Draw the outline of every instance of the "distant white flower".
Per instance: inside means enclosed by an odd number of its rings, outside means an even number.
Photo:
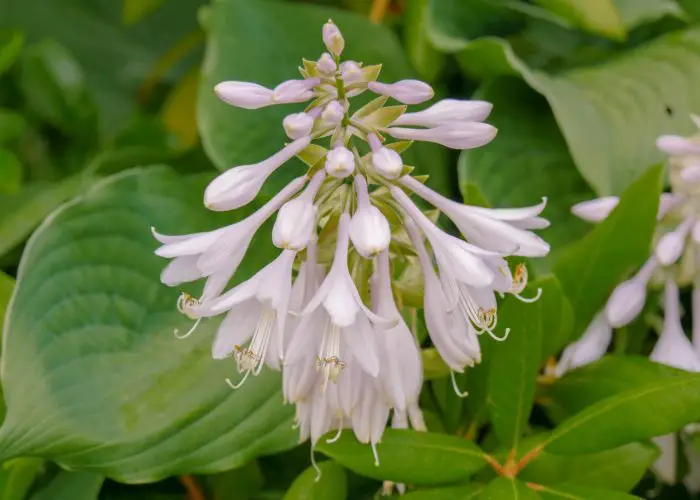
[[[634,277],[624,282],[617,286],[609,298],[605,308],[605,315],[610,325],[615,328],[618,328],[626,325],[633,321],[642,311],[646,298],[646,291],[648,283],[658,266],[658,261],[652,256],[642,267]]]
[[[619,203],[619,197],[615,196],[606,196],[586,201],[575,204],[571,209],[571,212],[578,217],[589,222],[599,222],[607,218],[612,211]]]
[[[484,101],[456,100],[458,99],[444,99],[419,112],[405,113],[395,120],[392,125],[397,126],[410,126],[433,127],[454,122],[480,122],[488,117],[493,107],[491,103]]]
[[[391,127],[385,131],[392,136],[399,139],[425,141],[434,142],[450,148],[463,150],[476,148],[486,145],[494,139],[497,133],[497,129],[491,125],[479,122],[456,122],[437,126],[433,128],[422,129]]]
[[[216,177],[206,188],[204,196],[204,203],[209,209],[219,211],[230,210],[244,206],[251,202],[258,194],[266,180],[274,171],[307,147],[310,143],[310,137],[306,136],[298,139],[286,146],[281,150],[265,160],[256,164],[240,166],[230,169]]]
[[[683,137],[675,135],[662,135],[657,140],[657,147],[662,151],[672,156],[695,155],[700,155],[700,144],[696,144],[692,141]]]
[[[686,218],[675,230],[663,235],[655,246],[655,254],[661,264],[667,266],[676,262],[680,257],[685,247],[685,241],[695,221],[695,217],[691,215]]]
[[[567,347],[562,354],[555,370],[555,375],[560,377],[567,372],[595,361],[602,357],[606,352],[611,341],[612,337],[612,328],[609,324],[605,316],[602,312],[597,314],[591,322],[586,330],[578,340]]]
[[[391,97],[404,104],[418,104],[428,100],[434,96],[434,92],[431,86],[426,83],[416,80],[402,80],[391,84],[387,84],[378,82],[369,82],[368,87],[371,91],[381,95],[385,95]]]

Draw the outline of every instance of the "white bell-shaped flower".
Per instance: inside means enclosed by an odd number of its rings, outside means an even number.
[[[230,169],[216,177],[206,188],[204,196],[204,203],[207,208],[218,211],[232,210],[246,205],[255,199],[266,180],[273,172],[308,146],[311,140],[309,136],[305,136],[287,145],[281,150],[262,162],[255,164],[240,166]]]
[[[234,81],[226,81],[218,84],[214,87],[214,91],[220,99],[228,104],[245,109],[257,109],[275,104],[273,100],[273,90],[254,83]]]
[[[486,119],[491,112],[493,105],[487,101],[469,100],[444,99],[421,111],[402,114],[399,118],[394,121],[392,125],[397,126],[409,126],[432,127],[454,122],[480,122]]]
[[[372,258],[388,248],[391,238],[391,230],[387,219],[376,207],[371,204],[366,181],[362,175],[356,175],[354,181],[357,198],[357,209],[350,222],[349,234],[353,245],[359,254],[366,258]]]
[[[634,277],[618,285],[612,293],[605,307],[605,315],[610,325],[614,328],[619,328],[632,322],[641,312],[644,306],[646,299],[646,292],[648,283],[655,270],[658,268],[658,262],[656,258],[652,256],[642,267]]]
[[[679,259],[683,252],[688,234],[693,226],[695,219],[694,215],[690,215],[673,231],[665,234],[660,238],[655,247],[655,254],[661,264],[667,266],[674,263]]]
[[[501,211],[472,206],[455,202],[440,195],[412,177],[404,176],[399,180],[403,185],[445,213],[455,224],[463,235],[473,243],[485,249],[519,256],[536,257],[548,255],[550,249],[549,245],[533,232],[522,229],[510,223],[517,220],[526,221],[539,215],[546,206],[546,199],[536,206],[517,209],[511,209],[506,213]]]
[[[599,359],[606,353],[612,339],[612,328],[608,322],[603,311],[596,315],[580,338],[571,344],[563,351],[555,370],[555,376],[560,377],[567,372],[579,367],[589,364]]]
[[[314,199],[325,178],[326,172],[322,170],[316,173],[302,194],[284,204],[279,211],[272,232],[273,244],[279,248],[290,249],[298,251],[306,247],[315,234],[317,212],[317,208],[314,204]]]
[[[411,105],[421,103],[430,99],[434,96],[434,92],[431,86],[424,82],[417,80],[403,80],[389,84],[374,81],[368,83],[369,90],[378,94],[390,97],[402,103]]]
[[[387,133],[398,139],[434,142],[453,149],[463,150],[476,148],[486,145],[494,139],[497,133],[497,129],[491,125],[479,122],[456,122],[454,123],[449,123],[426,129],[420,129],[400,127],[391,127],[386,130]]]

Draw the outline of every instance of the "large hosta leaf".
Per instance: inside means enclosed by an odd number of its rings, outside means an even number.
[[[550,74],[528,68],[504,40],[484,38],[471,43],[458,56],[467,73],[483,76],[498,74],[518,75],[547,98],[581,174],[599,194],[618,194],[645,169],[664,160],[664,155],[654,147],[658,135],[670,133],[689,134],[694,130],[689,115],[700,108],[700,28],[696,27],[666,35],[599,65]]]
[[[8,413],[0,432],[0,451],[3,458],[32,455],[49,458],[68,468],[87,468],[126,482],[141,482],[185,472],[213,472],[240,465],[257,455],[291,447],[297,439],[291,428],[291,409],[282,406],[278,376],[266,371],[234,393],[223,381],[235,369],[230,362],[214,362],[209,355],[215,321],[207,321],[188,340],[176,341],[172,335],[174,327],[187,328],[187,320],[179,316],[174,306],[178,292],[159,284],[159,273],[165,262],[152,254],[156,244],[150,233],[151,224],[167,234],[186,233],[215,227],[224,221],[201,208],[202,182],[182,177],[163,167],[130,171],[107,180],[51,215],[30,239],[20,266],[18,280],[5,323],[2,374]],[[270,255],[259,246],[256,253],[262,261]]]
[[[410,76],[410,69],[402,50],[389,29],[373,24],[364,17],[337,10],[293,3],[239,0],[216,0],[207,13],[205,26],[208,38],[207,49],[199,94],[198,121],[204,147],[216,166],[224,170],[235,164],[259,162],[280,148],[287,141],[281,124],[285,115],[303,110],[304,104],[274,106],[256,110],[239,109],[226,105],[217,98],[212,90],[217,83],[226,80],[252,81],[270,88],[286,80],[300,77],[297,68],[303,58],[317,59],[325,49],[322,42],[321,29],[330,16],[340,28],[347,43],[342,58],[360,61],[368,65],[383,63],[380,80],[388,82]],[[433,186],[446,190],[450,188],[441,155],[442,148],[434,148],[424,144],[417,144],[404,154],[407,163],[430,175]],[[281,184],[293,178],[299,171],[289,166],[262,189],[264,193],[276,192]]]

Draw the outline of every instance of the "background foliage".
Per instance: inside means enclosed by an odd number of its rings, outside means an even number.
[[[383,480],[409,483],[409,499],[559,499],[692,498],[682,485],[662,486],[648,470],[659,452],[649,439],[700,420],[700,378],[646,360],[655,333],[644,318],[616,335],[613,355],[555,381],[541,370],[569,342],[579,336],[615,286],[648,256],[664,176],[653,140],[662,133],[692,134],[691,112],[700,113],[700,3],[694,0],[423,0],[0,0],[0,315],[4,315],[2,383],[6,408],[0,432],[0,500],[185,499],[359,499],[375,497]],[[187,326],[174,307],[178,291],[161,286],[150,225],[170,234],[213,228],[242,214],[213,214],[200,206],[203,187],[220,169],[265,158],[284,140],[280,123],[289,107],[268,108],[252,113],[227,107],[216,99],[211,88],[220,80],[247,80],[270,86],[294,76],[297,61],[321,54],[320,26],[330,17],[343,29],[350,59],[383,64],[382,81],[419,77],[433,84],[439,96],[477,97],[493,101],[498,138],[486,147],[458,155],[420,144],[409,160],[442,193],[477,204],[498,206],[534,204],[547,195],[551,256],[531,264],[544,297],[533,307],[506,299],[500,317],[515,329],[507,343],[483,339],[484,362],[457,380],[471,395],[460,400],[429,345],[424,348],[426,379],[421,400],[430,433],[388,430],[379,448],[381,467],[374,467],[370,450],[347,433],[335,444],[319,443],[322,479],[315,483],[307,444],[298,445],[291,406],[283,406],[278,375],[268,372],[232,393],[223,382],[232,364],[209,359],[212,323],[184,342],[173,341],[172,328]],[[592,231],[568,212],[574,202],[609,193],[623,196],[616,211]],[[250,275],[269,259],[271,250],[264,229],[237,280]],[[299,163],[267,183],[260,204],[301,167]]]

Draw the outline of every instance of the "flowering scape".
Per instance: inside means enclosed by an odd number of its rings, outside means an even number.
[[[314,445],[323,434],[350,426],[361,443],[371,443],[374,455],[391,412],[393,427],[425,429],[417,401],[422,383],[421,349],[402,316],[400,296],[392,287],[397,274],[419,264],[424,282],[424,315],[432,342],[454,374],[480,361],[479,335],[486,333],[502,341],[509,331],[498,337],[496,294],[512,294],[526,301],[537,300],[520,296],[527,283],[527,269],[520,263],[511,274],[506,256],[538,257],[548,254],[549,245],[531,231],[549,225],[540,215],[546,203],[519,209],[489,209],[459,204],[424,186],[425,178],[411,176],[412,168],[404,164],[401,154],[414,140],[429,141],[457,150],[484,146],[496,136],[496,128],[483,122],[492,109],[488,102],[446,99],[418,112],[407,112],[407,107],[433,98],[430,85],[411,79],[388,84],[376,81],[381,67],[341,60],[345,42],[337,26],[330,21],[322,27],[326,50],[317,61],[303,61],[302,79],[285,81],[272,90],[254,83],[227,81],[216,85],[215,92],[225,103],[245,109],[312,101],[303,112],[287,115],[282,124],[291,142],[260,163],[232,168],[211,181],[204,194],[205,207],[217,211],[233,210],[252,202],[269,176],[295,155],[309,166],[306,174],[293,180],[255,213],[229,226],[207,232],[178,236],[154,234],[161,244],[155,254],[172,259],[160,278],[169,287],[206,278],[202,295],[198,298],[183,294],[178,301],[179,310],[197,323],[181,338],[192,333],[202,318],[224,315],[211,350],[215,360],[235,356],[240,379],[226,382],[236,389],[265,366],[282,372],[285,401],[296,404],[296,416],[302,440],[310,438]],[[271,239],[281,254],[250,279],[225,292],[259,227],[277,212]],[[448,216],[468,242],[443,231],[410,199],[413,194]],[[368,90],[379,96],[351,114],[350,99]],[[390,98],[402,104],[386,106]]]

